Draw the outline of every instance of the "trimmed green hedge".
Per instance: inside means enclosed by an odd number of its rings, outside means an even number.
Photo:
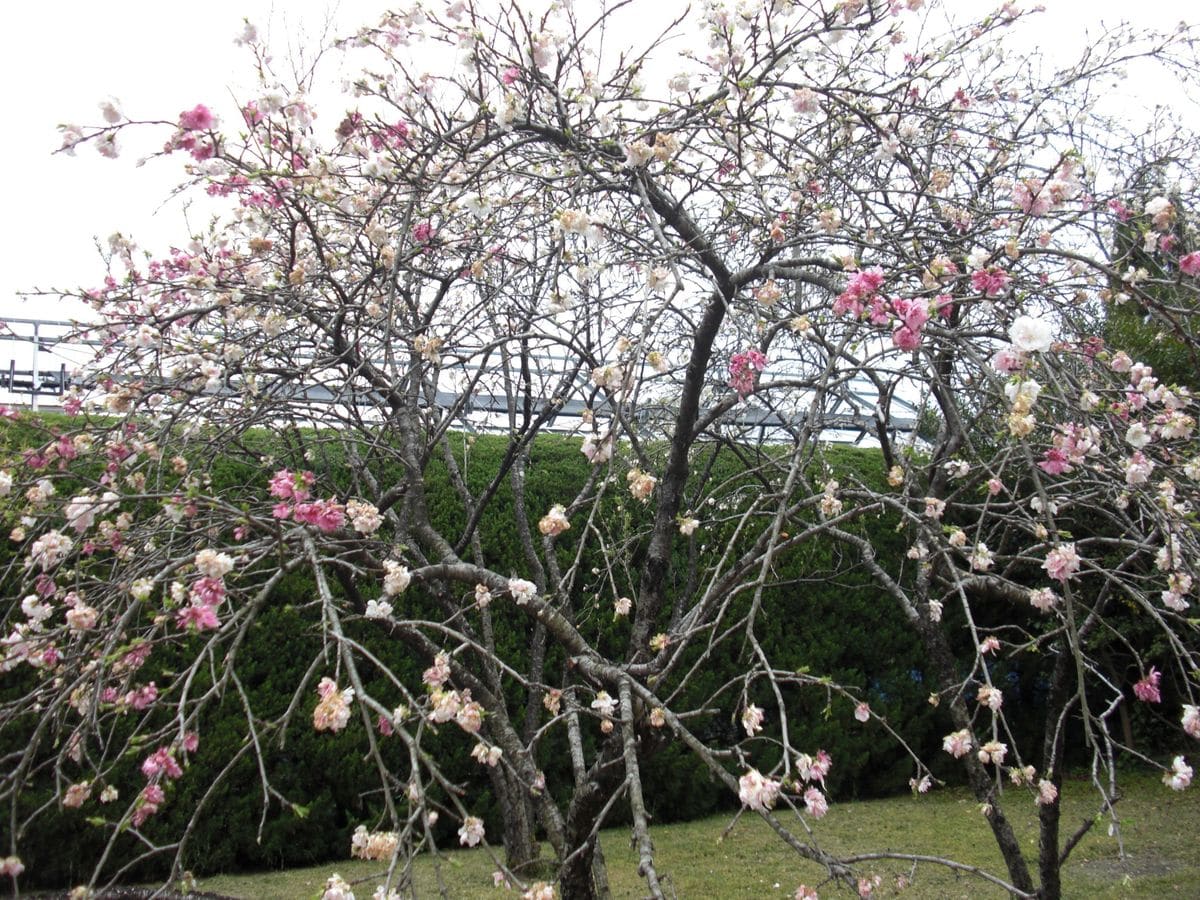
[[[197,873],[304,865],[346,858],[355,825],[375,825],[382,807],[377,774],[367,758],[367,739],[357,714],[345,733],[319,735],[310,727],[315,684],[310,684],[290,730],[264,745],[269,781],[293,806],[270,799],[265,820],[257,760],[249,753],[231,769],[192,836],[186,864]],[[818,540],[778,558],[759,616],[758,636],[778,667],[824,675],[864,690],[873,710],[895,722],[918,752],[935,751],[945,727],[928,703],[921,648],[900,612],[862,573],[853,572],[832,543]],[[791,744],[801,751],[827,750],[835,761],[828,785],[835,800],[905,791],[913,766],[875,723],[860,725],[851,718],[849,702],[814,687],[786,690]],[[305,577],[291,576],[256,622],[239,654],[239,673],[257,715],[267,720],[284,710],[321,645],[313,586]],[[148,832],[164,839],[178,834],[195,804],[244,741],[246,712],[232,690],[202,723],[200,748],[184,777],[173,784],[163,812],[148,823]],[[647,806],[656,821],[686,820],[736,805],[736,799],[678,744],[669,744],[648,762],[645,777]],[[69,885],[82,879],[100,836],[79,810],[45,815],[20,844],[30,875],[39,885]],[[546,435],[533,444],[525,489],[532,519],[582,486],[590,471],[575,439]],[[458,729],[448,727],[429,741],[451,780],[464,785],[472,812],[484,817],[490,835],[501,834],[491,788]],[[518,574],[528,570],[511,535],[513,500],[506,482],[482,521],[481,540],[490,567]],[[456,459],[473,490],[492,479],[508,446],[505,438],[452,436]],[[682,701],[699,703],[745,671],[747,647],[728,641],[697,674]],[[466,518],[441,461],[435,459],[425,477],[431,516],[443,534],[457,534]],[[426,664],[367,622],[350,622],[352,632],[414,688]],[[628,622],[613,622],[609,597],[599,602],[583,591],[576,601],[585,635],[603,647],[620,647],[628,635]],[[884,478],[876,451],[831,447],[822,462],[847,486],[855,477],[878,486]],[[648,521],[649,509],[614,490],[598,525],[615,539],[627,538]],[[517,669],[526,663],[528,622],[517,610],[495,606],[497,640]],[[733,739],[740,733],[738,692],[728,690],[714,698],[722,714],[695,723],[702,736]],[[884,517],[855,525],[884,556],[905,551],[894,520]],[[261,470],[233,458],[207,460],[216,489],[262,478]],[[560,735],[542,744],[540,763],[551,785],[569,783],[569,761]],[[744,462],[728,451],[701,448],[722,477],[741,476],[744,497],[755,491]],[[337,448],[329,443],[308,467],[327,471],[346,490],[350,480]],[[152,655],[147,680],[181,662],[184,649]],[[274,439],[261,434],[249,441],[259,453],[272,448],[280,466],[292,455]],[[703,540],[719,546],[733,531],[713,516]],[[766,684],[756,684],[751,698],[771,713],[776,703]],[[129,877],[161,877],[165,860],[153,859]],[[131,758],[122,793],[137,790],[142,781]],[[571,531],[561,541],[562,560],[571,558],[579,532]],[[628,572],[637,572],[638,543],[632,539]],[[602,564],[590,548],[583,561],[584,571]],[[559,672],[563,660],[552,650],[546,671]],[[442,843],[453,843],[453,823],[443,822]],[[765,743],[759,765],[772,763]],[[386,479],[388,466],[380,464],[374,474]],[[422,602],[410,591],[405,604]],[[22,739],[10,732],[0,743]],[[64,841],[78,850],[63,854]],[[398,741],[384,744],[398,754]],[[734,606],[748,604],[748,592]],[[131,839],[122,851],[136,851]]]

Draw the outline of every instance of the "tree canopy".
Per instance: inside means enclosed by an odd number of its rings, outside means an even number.
[[[381,791],[347,853],[388,863],[387,897],[411,893],[410,860],[441,840],[494,847],[498,877],[535,898],[605,896],[608,884],[596,832],[626,802],[648,893],[663,897],[644,798],[646,765],[665,751],[686,753],[826,876],[814,889],[871,891],[877,859],[957,864],[888,850],[836,855],[821,845],[827,776],[840,762],[790,723],[789,710],[817,695],[843,729],[866,728],[910,753],[913,790],[936,788],[941,769],[872,698],[870,685],[778,663],[781,636],[764,603],[788,560],[812,559],[812,578],[868,578],[921,644],[945,735],[939,755],[959,765],[994,832],[1005,870],[976,874],[1022,897],[1061,897],[1060,867],[1084,832],[1113,813],[1122,761],[1158,765],[1169,788],[1187,788],[1200,718],[1194,591],[1198,454],[1193,393],[1103,338],[1107,305],[1133,301],[1192,356],[1200,255],[1182,211],[1195,207],[1194,186],[1182,179],[1149,196],[1131,193],[1132,174],[1167,156],[1194,172],[1196,139],[1180,122],[1132,135],[1095,98],[1126,65],[1149,60],[1167,76],[1195,71],[1190,29],[1163,36],[1115,30],[1061,69],[1004,50],[1007,37],[1037,20],[1009,3],[980,21],[957,26],[919,0],[704,4],[650,30],[639,5],[454,1],[397,9],[337,45],[359,69],[337,109],[313,109],[312,77],[281,78],[252,25],[241,35],[262,82],[231,123],[192,98],[168,121],[132,121],[110,103],[99,124],[64,127],[64,150],[117,155],[128,131],[153,130],[218,212],[187,246],[151,252],[114,234],[102,285],[83,291],[103,345],[38,445],[10,454],[0,479],[8,538],[1,729],[24,737],[6,752],[0,791],[9,811],[7,874],[20,875],[21,834],[34,818],[82,806],[106,838],[85,891],[123,877],[112,849],[132,835],[142,855],[170,854],[181,877],[192,827],[162,838],[155,818],[181,796],[208,707],[234,697],[246,708],[238,755],[262,759],[290,721],[309,720],[316,733],[362,730]],[[312,578],[307,606],[320,636],[283,712],[260,713],[242,686],[243,646],[294,572]],[[500,808],[503,834],[490,833],[429,746],[447,733],[472,746]],[[550,430],[574,435],[588,464],[583,480],[533,495],[534,443]],[[1058,805],[1070,735],[1088,760],[1098,815],[1064,837]],[[829,439],[851,433],[878,447],[880,476],[831,468]],[[1015,728],[1005,665],[1037,672],[1039,726]],[[1164,710],[1172,737],[1151,739],[1116,726],[1133,703]],[[1042,840],[1034,852],[1017,843],[1006,808],[1037,804]],[[407,648],[420,676],[373,654],[362,629]],[[473,434],[504,435],[505,452],[483,472],[471,457]],[[1144,225],[1142,267],[1113,235],[1133,215]],[[499,508],[512,518],[507,547],[486,542],[480,523]],[[702,674],[717,655],[740,661],[738,678],[709,686]],[[263,814],[304,804],[275,790],[263,767]],[[430,508],[435,467],[451,485],[454,510]],[[545,758],[565,747],[571,775],[548,784]],[[796,585],[792,621],[823,627]],[[876,540],[878,521],[889,522],[904,551]],[[201,817],[216,788],[188,799]],[[350,895],[332,878],[325,898]]]

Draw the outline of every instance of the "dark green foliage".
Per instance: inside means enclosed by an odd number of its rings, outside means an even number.
[[[207,710],[200,727],[201,742],[182,778],[172,784],[163,811],[146,825],[151,835],[174,837],[232,757],[246,750],[215,788],[186,848],[185,866],[197,873],[300,865],[346,857],[355,825],[382,826],[383,800],[358,709],[343,734],[316,734],[311,724],[317,678],[333,672],[332,661],[304,684],[310,665],[324,652],[311,580],[294,574],[287,578],[254,624],[238,654],[238,673],[260,732],[263,765],[276,796],[265,799],[256,752],[246,748],[246,707],[232,687]],[[849,687],[897,727],[923,756],[940,740],[941,727],[929,706],[919,644],[896,606],[832,542],[822,539],[793,548],[776,559],[754,628],[777,667],[828,677]],[[803,753],[826,749],[835,760],[828,786],[835,800],[904,790],[914,767],[874,721],[862,726],[853,719],[851,702],[817,685],[784,685],[791,745]],[[737,803],[678,742],[665,741],[645,764],[647,806],[656,821],[687,820]],[[20,844],[31,877],[42,884],[72,884],[86,876],[75,861],[94,857],[103,833],[74,810],[43,816]],[[709,483],[727,485],[714,507],[700,487],[687,500],[706,520],[705,541],[714,546],[731,539],[737,514],[761,491],[753,467],[779,461],[713,447],[699,449],[694,472],[711,471]],[[720,710],[709,718],[691,720],[701,736],[739,740],[743,676],[751,660],[745,643],[727,640],[700,668],[689,684],[683,702]],[[533,520],[584,484],[590,471],[575,439],[547,435],[532,445],[525,483],[527,507]],[[464,786],[471,810],[485,819],[490,836],[502,833],[486,773],[468,756],[472,743],[449,724],[425,741],[451,781]],[[216,491],[236,495],[266,488],[255,457],[269,452],[278,466],[299,464],[301,448],[284,450],[291,438],[247,435],[241,453],[202,461]],[[594,525],[628,553],[614,575],[620,587],[635,596],[641,533],[652,511],[620,490],[610,492]],[[480,536],[488,566],[501,573],[526,574],[529,568],[513,535],[513,497],[505,477],[481,522]],[[572,599],[582,633],[604,650],[625,654],[629,621],[615,621],[603,584],[585,575]],[[453,436],[449,440],[459,471],[473,492],[481,492],[498,473],[508,446],[505,438]],[[435,455],[425,473],[431,523],[453,540],[468,518],[442,459]],[[347,629],[413,690],[427,664],[369,622],[347,619]],[[882,483],[881,460],[873,450],[828,449],[811,481],[837,477],[845,489]],[[493,606],[499,650],[518,671],[527,664],[529,620],[508,605]],[[321,489],[352,494],[351,479],[339,444],[319,443]],[[882,558],[900,558],[905,546],[886,516],[846,525],[871,540]],[[559,729],[539,747],[539,761],[551,786],[570,783],[568,754]],[[779,717],[773,695],[764,682],[754,682],[747,695],[769,712],[765,738],[778,737]],[[125,801],[141,788],[140,750],[113,779]],[[404,595],[405,613],[441,618],[431,599],[413,590]],[[685,590],[688,542],[679,540],[671,591]],[[402,699],[367,663],[362,675],[376,697]],[[556,549],[564,565],[573,560],[582,526],[563,535]],[[152,656],[152,665],[164,670],[186,663],[186,647]],[[147,880],[164,875],[169,858],[160,856],[129,874]],[[299,689],[302,698],[284,735],[273,726]],[[747,614],[752,592],[743,592],[730,605],[727,622]],[[382,484],[395,477],[394,461],[367,461]],[[585,573],[607,565],[590,543],[579,568]],[[400,772],[406,768],[398,741],[382,741]],[[546,671],[556,678],[565,661],[551,649]],[[512,685],[509,709],[521,714],[525,695]],[[446,816],[440,841],[452,844],[454,823]],[[135,849],[130,840],[114,858],[114,866]],[[766,743],[755,751],[769,767],[771,751]],[[702,647],[697,646],[682,670],[688,671]],[[584,740],[597,741],[596,728],[587,728]],[[61,854],[65,840],[81,852]],[[396,787],[394,800],[403,807],[403,789]]]

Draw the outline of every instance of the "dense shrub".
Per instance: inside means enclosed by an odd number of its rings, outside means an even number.
[[[250,629],[241,650],[241,685],[262,739],[257,749],[245,745],[247,708],[239,691],[228,689],[200,723],[201,745],[148,834],[178,834],[194,805],[211,789],[205,809],[188,840],[186,863],[195,873],[304,865],[347,856],[351,831],[360,823],[377,826],[383,805],[361,720],[340,734],[318,734],[311,727],[315,682],[304,677],[321,650],[313,584],[304,577],[288,576]],[[865,573],[853,572],[830,542],[821,540],[779,557],[759,610],[768,651],[777,664],[799,672],[820,672],[843,684],[859,686],[876,713],[903,723],[921,753],[941,740],[937,712],[929,706],[918,641],[893,603],[881,596]],[[836,761],[828,784],[834,799],[880,795],[905,789],[913,770],[907,757],[879,733],[875,722],[847,729],[848,701],[813,685],[789,689],[789,740],[798,751],[828,750]],[[650,760],[645,775],[648,808],[657,821],[685,820],[734,806],[737,800],[689,755],[667,742]],[[70,884],[84,876],[78,867],[100,835],[76,810],[40,819],[20,843],[40,884]],[[544,435],[532,447],[525,486],[527,505],[534,516],[582,484],[589,471],[575,439]],[[718,710],[698,731],[737,730],[747,649],[726,642],[688,685],[689,700]],[[467,790],[492,835],[501,833],[489,785],[457,729],[448,728],[429,740],[451,778]],[[481,540],[496,570],[524,571],[525,563],[511,537],[512,494],[505,480],[482,523]],[[698,464],[735,478],[730,496],[690,498],[710,510],[739,511],[754,493],[754,464],[739,449],[713,447]],[[500,469],[507,444],[499,438],[451,436],[454,461],[471,490],[482,490]],[[288,436],[246,435],[246,458],[199,459],[215,484],[243,486],[256,470],[247,461],[262,454],[288,460]],[[354,635],[408,684],[416,685],[426,664],[368,622],[350,620]],[[426,478],[432,520],[443,533],[454,534],[466,518],[443,461],[434,461]],[[876,452],[832,447],[821,464],[820,479],[836,474],[848,487],[859,481],[876,484],[883,478]],[[609,606],[583,591],[574,601],[578,610],[595,609],[579,621],[597,643],[621,640],[626,623],[614,621]],[[528,659],[527,619],[496,608],[497,642],[506,645],[504,657],[519,669]],[[645,508],[622,499],[615,493],[598,525],[617,542],[636,532]],[[893,519],[883,516],[856,525],[882,554],[902,555],[904,544]],[[319,460],[307,460],[343,492],[351,490],[347,461],[332,447]],[[543,744],[540,763],[552,785],[570,781],[566,747]],[[123,793],[137,791],[139,750],[134,746],[125,772],[112,773]],[[159,856],[128,871],[130,879],[162,876],[167,859]],[[749,685],[750,699],[769,710],[776,704],[764,684]],[[181,648],[151,658],[163,672],[184,659]],[[274,727],[299,690],[300,704],[286,728]],[[744,616],[751,598],[749,593],[734,598],[728,616]],[[7,433],[9,444],[39,441],[29,429]],[[710,541],[730,540],[732,524],[714,524]],[[576,551],[569,534],[557,545],[564,562]],[[143,850],[130,839],[118,867]],[[407,604],[432,603],[414,591],[404,597]],[[585,556],[580,563],[586,572],[604,561]],[[524,696],[513,687],[509,702],[518,710]],[[83,852],[60,853],[67,838]],[[259,765],[273,792],[265,796]],[[9,728],[4,742],[21,739]],[[454,842],[448,824],[442,842]],[[547,666],[564,664],[552,654]],[[378,588],[361,585],[368,597]]]

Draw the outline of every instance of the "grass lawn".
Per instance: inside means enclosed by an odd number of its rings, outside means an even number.
[[[1200,897],[1200,791],[1173,792],[1150,776],[1127,778],[1125,799],[1118,804],[1125,858],[1121,860],[1117,839],[1109,836],[1107,823],[1099,823],[1075,850],[1064,873],[1064,896],[1095,899]],[[722,840],[730,816],[653,829],[657,867],[669,891],[682,898],[777,898],[788,900],[800,882],[820,886],[823,870],[796,857],[757,817],[746,813]],[[948,857],[1005,875],[986,821],[966,791],[946,790],[924,796],[835,804],[814,829],[817,842],[832,852],[900,851]],[[319,867],[251,875],[223,876],[202,880],[199,889],[251,900],[293,900],[318,897],[327,877],[335,871],[354,884],[359,900],[368,899],[379,880],[380,865],[348,860]],[[956,874],[936,865],[922,864],[914,872],[908,864],[885,862],[860,865],[861,872],[884,877],[876,896],[976,900],[1010,896],[978,878]],[[511,895],[492,888],[493,863],[485,850],[465,850],[444,854],[439,867],[451,898],[494,898]],[[645,897],[644,882],[638,876],[627,828],[604,830],[601,841],[615,898]],[[1036,808],[1029,794],[1009,788],[1007,806],[1022,839],[1036,853]],[[1085,785],[1075,781],[1064,788],[1064,833],[1069,833],[1096,811]],[[418,862],[418,885],[422,896],[437,896],[434,859],[425,857]],[[904,873],[912,882],[903,892],[897,889],[896,878]],[[847,896],[828,888],[825,895]]]

